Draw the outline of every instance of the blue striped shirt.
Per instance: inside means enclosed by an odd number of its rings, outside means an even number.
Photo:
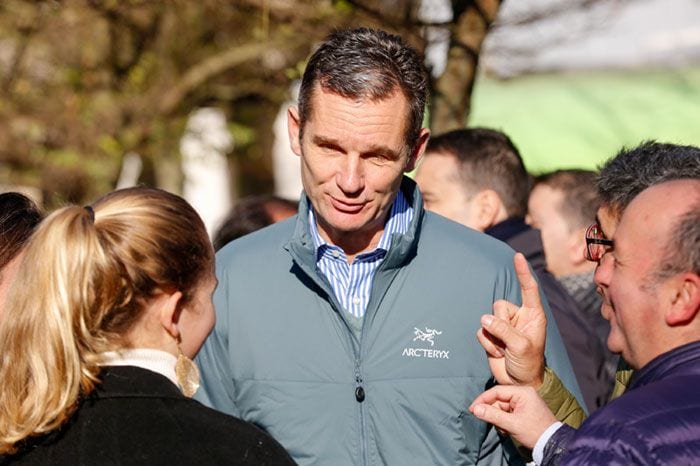
[[[405,234],[408,230],[414,214],[413,209],[408,203],[404,195],[399,191],[391,209],[390,215],[376,249],[356,256],[349,265],[345,253],[340,247],[328,243],[321,238],[316,223],[313,208],[309,208],[309,224],[316,251],[317,267],[328,280],[339,302],[345,311],[358,318],[363,318],[369,299],[374,276],[377,269],[385,257],[390,247],[393,233]]]

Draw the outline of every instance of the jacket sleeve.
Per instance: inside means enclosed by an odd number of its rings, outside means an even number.
[[[661,458],[650,449],[649,440],[634,428],[626,427],[623,421],[595,425],[591,429],[585,426],[559,445],[565,445],[564,450],[560,456],[553,458],[554,462],[547,462],[547,445],[545,449],[545,458],[541,466],[553,466],[557,464],[616,465],[643,464],[669,464],[668,458]]]
[[[555,321],[546,299],[541,292],[541,297],[547,319],[545,353],[545,364],[549,367],[556,373],[563,390],[568,391],[569,395],[573,397],[570,403],[576,402],[582,411],[587,415],[584,402],[584,398],[581,392],[570,362],[568,355]],[[562,418],[558,420],[565,422]]]
[[[208,406],[233,416],[240,417],[240,413],[235,404],[235,389],[230,368],[230,363],[228,339],[229,304],[228,281],[225,276],[225,272],[217,268],[217,276],[219,283],[214,295],[214,305],[216,313],[216,326],[205,342],[197,356],[196,362],[200,370],[200,387],[193,398]]]
[[[543,459],[540,466],[554,466],[560,463],[563,456],[567,453],[567,449],[577,431],[569,426],[565,425],[559,428],[546,443],[543,454]]]
[[[563,385],[557,376],[548,366],[545,370],[544,380],[542,386],[538,389],[538,393],[558,420],[574,428],[578,428],[586,418],[586,413],[580,405],[577,400]]]

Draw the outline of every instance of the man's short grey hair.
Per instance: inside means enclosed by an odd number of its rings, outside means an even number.
[[[379,30],[363,28],[332,32],[310,58],[303,76],[299,95],[300,137],[303,133],[304,124],[312,115],[312,97],[317,84],[323,89],[334,93],[346,98],[378,101],[389,97],[399,90],[407,99],[409,106],[406,129],[406,147],[413,148],[420,134],[427,97],[427,74],[418,53],[398,36]]]
[[[647,141],[632,149],[624,148],[614,157],[606,162],[600,170],[597,182],[597,187],[601,203],[610,209],[613,214],[619,218],[632,200],[641,192],[649,187],[662,182],[681,179],[700,179],[700,147],[661,143],[654,141]]]

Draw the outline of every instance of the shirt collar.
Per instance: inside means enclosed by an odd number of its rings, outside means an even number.
[[[408,230],[414,213],[404,194],[399,190],[393,204],[383,232],[376,249],[386,252],[390,249],[393,234],[405,234]],[[313,206],[309,202],[309,226],[315,249],[317,253],[316,258],[321,256],[320,252],[327,248],[337,248],[337,246],[328,243],[321,237],[316,224]]]

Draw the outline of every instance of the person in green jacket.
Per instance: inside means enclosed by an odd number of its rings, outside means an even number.
[[[419,56],[398,37],[370,28],[333,32],[310,58],[302,82],[298,107],[288,110],[290,145],[300,159],[304,192],[296,216],[236,240],[217,252],[216,326],[198,356],[203,381],[197,399],[256,424],[276,438],[299,464],[348,465],[422,465],[523,464],[512,443],[489,425],[468,414],[467,408],[474,397],[494,382],[481,345],[471,337],[480,326],[480,316],[492,308],[494,300],[521,301],[521,289],[513,264],[514,251],[499,241],[424,210],[422,197],[413,181],[404,176],[422,155],[430,131],[422,127],[427,77]],[[546,359],[572,393],[580,394],[557,328],[553,323],[547,329]],[[518,380],[521,384],[541,384],[539,380]]]

